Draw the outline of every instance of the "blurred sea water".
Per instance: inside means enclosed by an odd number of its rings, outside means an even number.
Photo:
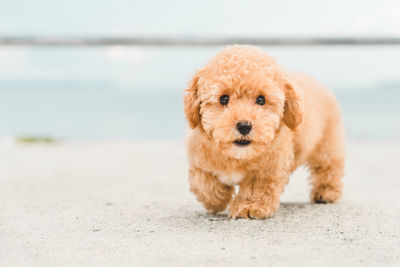
[[[182,138],[186,127],[183,113],[182,92],[195,69],[199,68],[222,47],[116,47],[0,47],[0,136],[45,135],[72,141],[131,138],[141,139],[152,138],[161,139]],[[400,32],[398,11],[400,4],[397,0],[380,1],[376,0],[299,1],[293,0],[272,1],[258,0],[241,1],[231,0],[215,0],[193,1],[180,0],[162,1],[155,0],[141,1],[116,0],[112,1],[78,0],[63,1],[45,0],[30,1],[12,0],[3,0],[0,10],[0,36],[51,36],[66,37],[73,36],[155,36],[172,37],[181,36],[199,38],[203,36],[220,37],[226,36],[257,37],[292,36],[358,37],[369,36],[398,36]],[[346,128],[349,138],[376,139],[400,138],[400,46],[335,46],[311,47],[262,47],[288,69],[302,71],[311,75],[330,87],[336,94],[342,106]]]
[[[223,47],[114,47],[79,48],[34,48],[18,47],[10,48],[0,47],[0,136],[37,135],[51,136],[70,141],[80,141],[110,139],[179,139],[183,137],[186,127],[183,111],[182,95],[187,83],[195,69],[199,68]],[[331,88],[337,96],[342,108],[347,134],[350,139],[396,139],[400,137],[400,47],[390,46],[329,46],[319,47],[262,47],[289,70],[302,71],[316,78]]]

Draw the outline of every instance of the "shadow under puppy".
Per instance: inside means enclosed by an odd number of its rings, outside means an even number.
[[[219,53],[201,69],[196,72],[184,96],[184,108],[187,120],[192,129],[188,137],[189,175],[190,188],[209,213],[223,212],[229,204],[229,216],[233,218],[252,218],[261,219],[273,216],[279,207],[280,197],[291,173],[300,165],[306,164],[310,168],[312,185],[311,200],[320,203],[329,203],[337,201],[342,196],[342,182],[345,153],[345,136],[341,120],[340,109],[331,91],[313,79],[301,73],[289,73],[276,63],[274,59],[260,49],[250,46],[237,45],[229,47]],[[239,185],[239,191],[235,196],[234,185]]]

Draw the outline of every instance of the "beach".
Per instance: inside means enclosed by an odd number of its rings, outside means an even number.
[[[400,164],[400,1],[316,1],[212,1],[150,1],[41,0],[31,1],[3,1],[0,16],[0,267],[133,266],[319,266],[400,266],[400,176],[397,169]],[[229,220],[227,211],[216,215],[208,214],[190,191],[188,180],[188,162],[184,145],[185,136],[189,129],[184,107],[185,88],[192,87],[192,79],[200,73],[211,74],[203,67],[224,48],[236,44],[255,45],[273,57],[280,66],[279,73],[303,72],[333,91],[339,104],[348,142],[343,199],[337,204],[312,204],[309,199],[308,171],[304,166],[294,172],[282,196],[280,208],[274,217],[263,220]],[[228,61],[209,82],[200,80],[197,89],[225,88],[217,98],[232,91],[254,90],[254,104],[261,95],[267,112],[275,96],[261,93],[279,86],[282,78],[290,84],[285,89],[285,111],[291,112],[291,99],[301,99],[302,85],[290,80],[290,75],[277,75],[270,59],[264,65],[261,58],[239,60],[240,54],[219,59]],[[203,126],[208,123],[203,107],[209,99],[201,92],[197,92],[201,105],[200,115]],[[336,127],[336,120],[321,121],[315,118],[314,125]],[[259,71],[267,72],[266,83],[253,78]],[[312,98],[307,99],[315,114],[322,111]],[[230,63],[239,65],[232,72],[227,71]],[[260,117],[263,108],[256,108]],[[232,75],[232,83],[226,81]]]
[[[347,162],[343,200],[338,204],[310,204],[306,169],[300,169],[293,174],[282,198],[281,206],[276,216],[266,220],[229,220],[226,214],[208,215],[189,191],[187,176],[187,163],[183,141],[107,141],[43,144],[21,144],[10,140],[0,142],[0,266],[224,266],[256,266],[400,266],[400,181],[397,169],[400,155],[400,141],[350,141],[348,145]]]

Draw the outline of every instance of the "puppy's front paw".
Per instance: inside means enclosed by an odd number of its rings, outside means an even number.
[[[229,211],[229,217],[235,219],[243,218],[260,219],[264,219],[269,218],[275,215],[277,209],[263,202],[239,201],[235,199],[230,202]]]
[[[311,193],[311,200],[316,203],[332,203],[336,202],[340,199],[342,195],[342,191],[340,186],[335,187],[330,185],[322,185],[318,187],[313,189]]]
[[[203,205],[209,214],[216,214],[220,212],[223,212],[226,208],[228,204],[228,202],[216,204],[214,203],[203,202]]]

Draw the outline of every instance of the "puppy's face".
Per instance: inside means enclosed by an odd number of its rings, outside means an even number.
[[[197,72],[185,96],[185,112],[192,128],[200,127],[211,139],[220,151],[230,157],[237,159],[251,159],[268,149],[268,145],[274,138],[277,131],[288,112],[287,86],[277,71],[277,67],[273,60],[259,50],[252,50],[255,48],[243,47],[250,50],[242,49],[230,51],[228,49],[224,51],[215,58],[203,69]],[[260,57],[257,53],[262,53]]]
[[[231,157],[239,159],[247,158],[251,158],[262,152],[267,147],[267,143],[271,141],[274,137],[275,132],[279,126],[284,106],[284,94],[277,84],[266,78],[256,81],[256,77],[241,77],[248,82],[237,87],[232,84],[226,84],[221,80],[213,82],[205,78],[199,88],[201,124],[204,130],[213,140],[224,153]]]

